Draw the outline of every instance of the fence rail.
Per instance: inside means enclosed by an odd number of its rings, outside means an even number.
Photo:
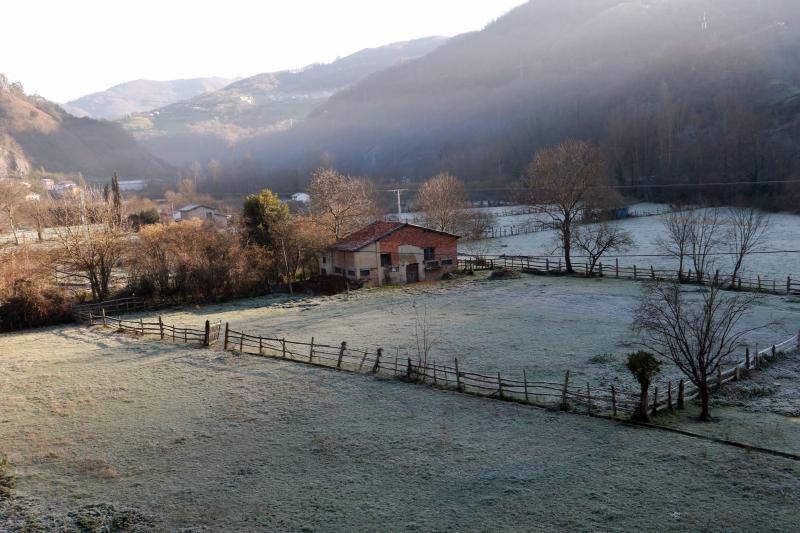
[[[468,371],[460,367],[458,357],[450,364],[440,364],[435,361],[385,355],[382,348],[371,349],[353,348],[343,341],[338,345],[320,343],[313,338],[308,342],[251,334],[234,330],[226,322],[223,335],[222,321],[205,321],[205,327],[201,329],[165,324],[160,315],[157,321],[129,320],[109,316],[101,309],[99,316],[90,311],[85,316],[89,326],[100,325],[142,337],[153,336],[162,340],[209,347],[217,344],[223,337],[222,350],[281,359],[357,373],[397,377],[413,382],[475,395],[548,407],[560,407],[564,409],[583,409],[587,412],[617,415],[634,412],[639,402],[639,391],[612,386],[600,387],[575,383],[571,378],[571,372],[567,369],[563,382],[531,380],[524,369],[521,376],[504,376],[499,372],[489,374]],[[781,351],[800,348],[800,334],[766,349],[753,351],[752,357],[749,349],[725,362],[726,368],[719,367],[715,375],[708,377],[708,384],[713,389],[743,377],[743,373],[759,368],[764,362]],[[684,407],[683,402],[698,396],[697,388],[680,380],[676,385],[672,382],[654,384],[652,411]]]
[[[96,303],[73,305],[73,315],[77,318],[83,321],[88,321],[90,315],[99,315],[104,314],[108,316],[126,314],[145,310],[145,299],[138,297],[129,297]]]
[[[788,276],[784,279],[777,279],[758,276],[750,278],[717,272],[712,273],[680,272],[669,269],[657,269],[652,266],[620,265],[618,258],[612,264],[600,262],[593,266],[588,262],[572,261],[573,274],[588,276],[608,277],[638,281],[666,281],[719,286],[724,288],[769,294],[789,294],[800,295],[800,281]],[[568,274],[564,260],[560,257],[493,255],[479,256],[460,254],[457,267],[462,270],[493,270],[503,268],[536,274]]]

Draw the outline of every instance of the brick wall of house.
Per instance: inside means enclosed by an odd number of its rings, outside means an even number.
[[[421,248],[435,248],[435,259],[439,261],[452,260],[452,265],[442,265],[439,270],[426,273],[425,279],[437,279],[446,273],[455,271],[457,267],[457,238],[443,234],[409,226],[399,230],[379,241],[380,253],[392,253],[392,265],[396,266],[400,264],[400,255],[397,248],[404,245],[411,245]]]

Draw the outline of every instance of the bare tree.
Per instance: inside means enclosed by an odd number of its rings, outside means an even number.
[[[692,233],[691,228],[694,223],[695,213],[686,206],[673,205],[671,212],[664,217],[663,224],[666,234],[657,239],[657,244],[662,251],[676,258],[679,263],[678,275],[680,280],[683,278],[686,258],[690,254]]]
[[[659,356],[671,360],[698,389],[702,407],[700,421],[710,421],[708,380],[727,357],[734,353],[743,337],[758,328],[739,328],[740,319],[752,308],[757,296],[750,294],[726,295],[718,286],[713,285],[703,292],[701,301],[694,303],[686,301],[679,284],[654,282],[644,292],[634,320],[634,328],[641,336],[640,345]]]
[[[519,191],[522,200],[537,207],[545,222],[555,229],[561,244],[568,273],[573,271],[571,256],[574,225],[580,221],[584,214],[598,208],[610,207],[619,199],[613,188],[607,172],[607,166],[604,156],[599,148],[586,142],[570,140],[558,145],[538,152],[528,168],[527,175],[520,184]]]
[[[629,233],[616,224],[601,223],[585,226],[580,226],[575,230],[572,245],[574,250],[584,253],[589,257],[589,276],[593,275],[600,259],[608,251],[628,251],[634,244],[633,239]]]
[[[414,314],[414,330],[417,354],[419,362],[419,366],[423,369],[427,367],[430,354],[434,347],[439,342],[441,335],[441,329],[433,320],[427,303],[419,305],[415,299],[412,303],[412,307]],[[422,377],[424,378],[424,369]]]
[[[12,232],[16,246],[20,244],[18,232],[19,222],[19,211],[25,200],[25,196],[28,189],[20,183],[11,179],[2,179],[0,182],[0,214]]]
[[[448,173],[441,173],[423,184],[418,191],[416,201],[419,208],[423,213],[426,225],[430,228],[445,232],[456,233],[461,231],[466,217],[466,196],[463,182]]]
[[[732,208],[728,210],[727,221],[729,227],[727,239],[734,252],[736,260],[731,278],[731,283],[735,284],[738,275],[747,256],[759,249],[769,228],[769,217],[762,212],[752,208],[748,209]]]
[[[704,212],[698,212],[690,218],[689,231],[689,250],[697,281],[702,284],[705,277],[713,267],[715,262],[714,254],[718,249],[721,243],[721,220],[719,209],[711,209]]]
[[[308,189],[311,212],[317,224],[326,230],[334,239],[338,240],[362,226],[375,220],[379,212],[375,198],[374,186],[371,181],[365,178],[356,178],[344,175],[332,169],[320,169],[314,175]]]
[[[123,223],[117,223],[117,212],[112,203],[104,201],[96,195],[88,192],[79,206],[75,206],[73,202],[63,200],[55,204],[51,210],[53,230],[58,244],[59,262],[64,272],[70,276],[84,279],[89,283],[94,301],[103,301],[110,295],[112,274],[120,266],[125,250],[125,239],[127,232]]]

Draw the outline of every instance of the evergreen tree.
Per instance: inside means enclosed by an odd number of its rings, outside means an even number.
[[[283,202],[270,189],[264,189],[259,194],[247,196],[244,202],[242,223],[248,240],[259,245],[266,246],[271,244],[276,230],[279,225],[288,221],[289,217],[288,205]]]
[[[115,171],[112,177],[111,188],[113,207],[113,220],[116,225],[120,225],[122,220],[122,205],[118,174]]]

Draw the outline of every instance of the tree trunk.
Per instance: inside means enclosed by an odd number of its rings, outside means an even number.
[[[566,216],[562,224],[562,233],[565,264],[567,273],[574,273],[571,260],[571,220]]]
[[[710,414],[709,407],[710,397],[709,388],[705,379],[704,379],[698,388],[698,392],[701,400],[701,412],[698,418],[701,421],[705,422],[709,422],[712,420]]]
[[[635,410],[633,414],[631,420],[639,422],[650,422],[648,411],[648,391],[649,387],[643,387],[641,391],[640,397],[640,401]]]

